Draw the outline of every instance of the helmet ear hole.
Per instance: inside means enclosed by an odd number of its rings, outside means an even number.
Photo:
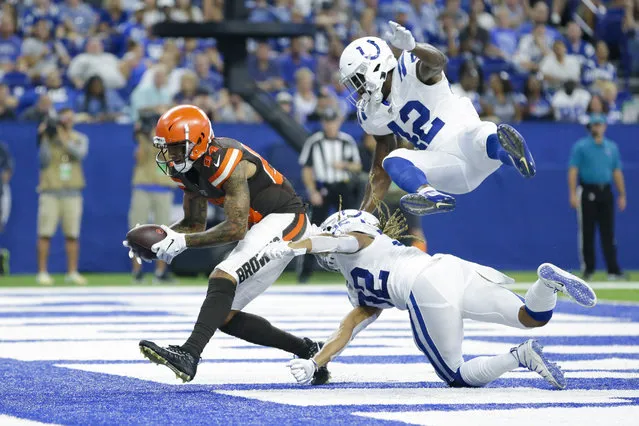
[[[382,65],[378,63],[375,68],[374,71],[375,72],[379,71],[379,70],[381,66]]]

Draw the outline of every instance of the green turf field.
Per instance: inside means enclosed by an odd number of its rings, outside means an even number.
[[[631,282],[624,282],[606,283],[606,275],[602,273],[595,274],[593,281],[599,300],[620,301],[639,301],[639,289],[637,285],[639,281],[639,271],[634,271],[629,273]],[[85,274],[90,286],[128,286],[133,284],[130,274]],[[10,276],[0,276],[0,287],[41,287],[36,283],[34,275],[14,275]],[[330,284],[341,285],[343,279],[340,275],[322,271],[318,271],[311,278],[308,284]],[[167,285],[207,285],[206,277],[176,277],[173,284],[163,284]],[[517,272],[505,271],[519,283],[532,283],[536,278],[536,272],[532,271]],[[291,272],[285,272],[278,280],[277,285],[299,285],[295,274]],[[54,274],[55,286],[66,287],[72,286],[64,282],[64,275]],[[142,284],[152,286],[152,274],[147,274]],[[616,288],[604,288],[612,284]],[[517,293],[523,293],[522,289],[516,289]],[[627,284],[629,288],[622,288]]]

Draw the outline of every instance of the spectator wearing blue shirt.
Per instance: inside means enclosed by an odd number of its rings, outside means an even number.
[[[275,0],[275,4],[270,8],[272,15],[277,22],[291,22],[291,5],[289,0]]]
[[[22,55],[27,59],[29,67],[29,73],[32,79],[38,80],[40,76],[59,66],[66,66],[70,64],[71,59],[63,44],[59,41],[53,38],[52,29],[48,21],[41,19],[35,23],[33,30],[33,36],[26,39],[22,45]]]
[[[524,22],[526,18],[528,11],[527,11],[530,7],[527,3],[520,0],[505,0],[503,5],[507,9],[509,18],[509,26],[512,28],[519,28]]]
[[[411,5],[403,3],[397,3],[393,20],[407,29],[412,33],[414,37],[417,42],[423,42],[423,31],[419,25],[419,21],[415,18],[415,12]]]
[[[211,67],[211,62],[209,56],[205,54],[198,54],[195,58],[195,71],[200,83],[199,87],[207,92],[212,94],[220,90],[223,85],[223,76],[220,74]]]
[[[256,0],[253,8],[252,8],[248,18],[250,22],[254,22],[258,23],[261,22],[271,22],[275,20],[275,17],[272,13],[268,4],[267,0]]]
[[[126,100],[128,100],[132,92],[140,82],[147,69],[147,63],[151,62],[144,59],[144,52],[142,46],[132,41],[128,41],[129,48],[128,52],[123,57],[121,63],[126,66],[122,67],[127,73],[126,77],[127,79],[125,86],[119,90],[120,95]]]
[[[82,35],[87,36],[95,31],[98,20],[97,13],[88,5],[81,0],[65,0],[65,3],[61,4],[59,8],[59,20],[66,25],[72,28],[76,32]]]
[[[291,39],[290,53],[282,56],[280,62],[282,77],[289,87],[292,87],[295,83],[295,74],[299,69],[306,68],[315,73],[316,63],[315,58],[309,55],[305,40],[301,37]]]
[[[249,56],[247,63],[249,74],[254,80],[259,88],[270,93],[277,93],[285,87],[284,81],[281,77],[280,65],[273,53],[268,42],[264,41],[258,43],[254,53]]]
[[[55,69],[46,74],[45,85],[36,88],[36,92],[48,94],[56,111],[59,111],[65,108],[72,108],[75,104],[76,90],[70,87],[63,85],[62,79],[59,70]]]
[[[96,75],[89,78],[85,84],[84,91],[76,97],[75,107],[75,111],[79,113],[77,118],[86,121],[93,122],[110,121],[115,121],[122,115],[125,105],[120,97],[114,89],[106,89],[102,78]]]
[[[522,108],[522,115],[525,120],[553,120],[553,110],[550,98],[543,88],[542,82],[534,75],[530,75],[526,83]]]
[[[318,26],[318,30],[315,35],[314,50],[315,54],[323,55],[327,54],[330,48],[330,43],[333,38],[337,38],[342,41],[346,41],[348,37],[348,29],[343,20],[343,15],[339,13],[334,2],[324,2],[315,18],[315,22]]]
[[[576,22],[572,21],[567,24],[566,39],[567,53],[570,55],[576,55],[579,59],[582,65],[586,63],[589,60],[594,58],[595,50],[593,46],[582,38],[582,30]]]
[[[183,46],[180,46],[181,54],[182,61],[179,65],[180,67],[194,69],[195,58],[197,54],[204,53],[206,49],[206,45],[203,40],[199,39],[192,38],[184,40]],[[214,47],[217,43],[212,43]]]
[[[13,18],[7,14],[2,16],[0,23],[0,68],[4,73],[11,71],[15,68],[15,63],[20,54],[22,41],[16,34],[15,24]]]
[[[560,33],[555,29],[547,24],[549,16],[549,9],[546,3],[542,0],[536,2],[532,9],[531,14],[532,20],[523,24],[519,29],[519,35],[522,36],[532,33],[535,27],[542,25],[545,27],[547,35],[550,39],[550,44],[556,39],[561,37]]]
[[[490,45],[488,51],[487,50],[489,56],[500,58],[510,62],[515,55],[518,45],[518,35],[516,31],[510,27],[509,20],[509,13],[506,7],[499,7],[495,12],[496,24],[494,28],[490,30],[489,36],[490,38]]]
[[[112,33],[118,31],[122,25],[126,24],[129,18],[128,12],[123,9],[121,0],[106,0],[105,3],[104,8],[99,11],[98,24],[98,31],[101,33]]]
[[[425,39],[429,39],[430,35],[437,33],[439,28],[438,16],[440,11],[435,0],[422,0],[420,5],[415,6],[415,19],[417,19],[417,25],[423,32]]]
[[[609,50],[607,44],[603,41],[599,41],[596,45],[595,54],[595,58],[588,61],[585,66],[582,75],[584,86],[590,87],[595,86],[603,82],[609,81],[614,82],[617,77],[616,67],[609,62]]]
[[[119,31],[123,40],[121,44],[122,54],[124,54],[127,48],[127,43],[132,41],[144,47],[146,53],[147,33],[147,29],[144,24],[144,9],[140,4],[134,10],[132,15],[127,22],[126,22],[119,27]]]
[[[617,205],[620,212],[626,209],[626,192],[619,151],[617,145],[605,136],[606,118],[598,113],[590,117],[588,128],[591,136],[580,139],[573,147],[570,159],[568,176],[570,200],[570,205],[577,210],[579,226],[579,247],[584,279],[590,279],[595,270],[595,249],[594,245],[595,227],[599,226],[600,238],[610,280],[622,278],[623,274],[618,264],[614,229],[615,209],[615,198],[611,187],[614,181],[617,191]]]
[[[43,19],[47,21],[51,28],[55,28],[60,22],[59,17],[59,8],[49,0],[33,0],[33,6],[25,8],[21,18],[19,27],[25,36],[31,35],[33,27],[37,21]]]
[[[456,25],[454,14],[448,11],[443,11],[440,15],[440,29],[438,34],[432,35],[428,42],[436,47],[450,57],[458,56],[459,48],[459,31]]]

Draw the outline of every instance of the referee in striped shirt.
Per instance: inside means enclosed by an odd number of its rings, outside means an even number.
[[[356,177],[362,168],[361,161],[357,144],[351,136],[339,130],[343,120],[335,109],[329,108],[323,111],[321,115],[322,130],[315,133],[306,140],[299,159],[299,163],[302,167],[302,178],[312,207],[311,218],[314,224],[319,224],[327,218],[332,210],[336,211],[339,207],[340,195],[342,199],[342,208],[353,208],[358,202],[357,198],[358,182]],[[312,270],[312,256],[305,256],[302,269],[299,275],[299,280],[303,282],[307,281]]]

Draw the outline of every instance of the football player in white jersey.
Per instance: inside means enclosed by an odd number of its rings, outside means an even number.
[[[372,212],[374,208],[373,198],[383,199],[391,180],[408,193],[401,199],[401,206],[407,212],[418,215],[449,211],[455,208],[455,199],[446,193],[463,194],[472,191],[487,177],[503,164],[514,165],[523,177],[533,177],[536,172],[535,163],[523,137],[512,126],[481,121],[470,100],[453,94],[444,71],[447,61],[446,55],[431,45],[416,42],[411,32],[391,20],[391,32],[387,36],[391,45],[402,52],[398,59],[384,40],[374,37],[363,37],[352,42],[343,51],[339,64],[342,81],[351,91],[350,99],[357,107],[358,120],[364,131],[376,137],[377,145],[371,172],[372,178],[361,205],[362,210]],[[396,149],[396,137],[401,137],[412,143],[418,150]]]
[[[339,327],[315,356],[311,360],[295,359],[289,363],[293,375],[299,383],[310,383],[317,368],[325,365],[342,351],[358,332],[374,321],[384,309],[395,307],[401,310],[408,310],[415,343],[428,359],[439,377],[452,387],[474,387],[486,385],[507,372],[522,367],[538,373],[555,388],[563,389],[566,385],[562,370],[546,358],[539,343],[531,339],[501,355],[473,358],[467,361],[462,357],[463,320],[467,318],[483,322],[495,323],[523,329],[544,326],[550,319],[556,304],[557,292],[562,292],[582,306],[591,307],[596,304],[596,295],[585,282],[549,263],[541,264],[538,269],[538,279],[527,291],[524,302],[516,295],[500,285],[515,281],[495,269],[466,261],[451,255],[428,255],[415,248],[405,246],[381,232],[377,218],[369,213],[355,210],[344,210],[329,217],[321,226],[323,232],[294,243],[280,242],[271,243],[262,252],[269,258],[310,253],[317,254],[321,266],[342,272],[347,281],[349,298],[354,308],[342,321]]]

